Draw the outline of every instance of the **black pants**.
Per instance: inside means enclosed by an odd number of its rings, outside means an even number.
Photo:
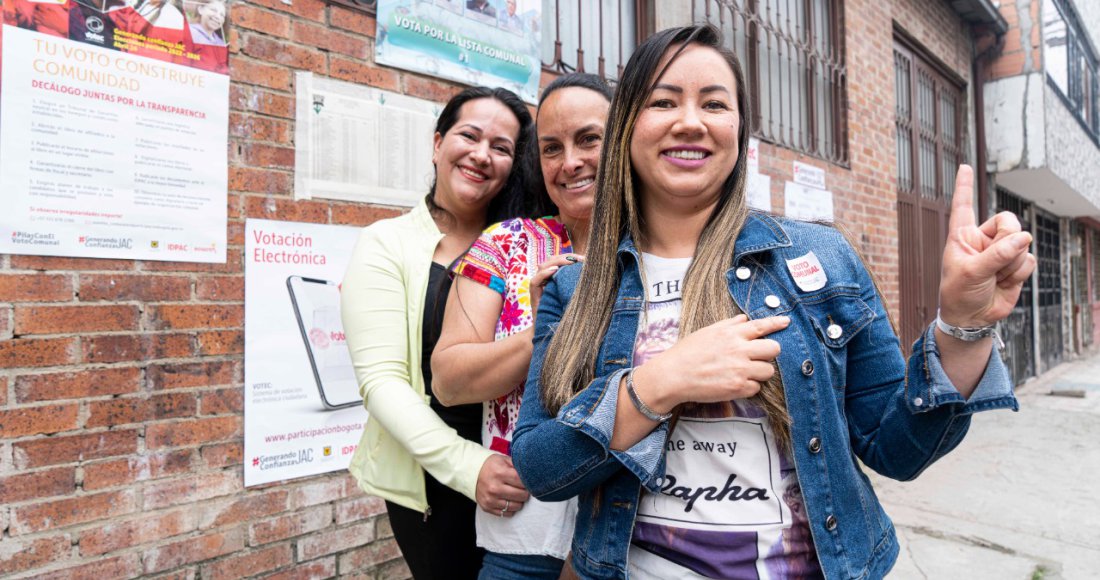
[[[421,513],[387,501],[386,506],[395,538],[415,580],[475,580],[481,568],[484,550],[476,546],[476,535],[474,519],[476,504],[465,496],[441,484],[429,475],[425,474],[426,493],[431,512],[427,518]]]

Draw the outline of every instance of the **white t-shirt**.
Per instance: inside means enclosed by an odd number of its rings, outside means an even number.
[[[666,471],[660,493],[642,493],[629,555],[630,574],[637,578],[813,578],[821,576],[792,459],[780,452],[766,416],[758,407],[741,399],[727,403],[699,405],[681,416],[666,444]],[[648,299],[635,344],[635,367],[669,348],[678,341],[682,282],[692,259],[667,259],[643,253]]]

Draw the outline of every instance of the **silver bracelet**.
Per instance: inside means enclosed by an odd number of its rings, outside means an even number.
[[[937,328],[944,333],[965,342],[972,342],[980,340],[987,337],[992,337],[994,343],[1000,352],[1004,350],[1004,344],[996,329],[996,325],[992,325],[981,327],[959,327],[951,325],[942,320],[938,309],[935,321]]]
[[[639,412],[648,419],[659,423],[667,421],[673,416],[673,412],[663,413],[657,413],[642,401],[635,389],[633,381],[633,374],[636,369],[631,367],[626,376],[626,389],[632,403]]]

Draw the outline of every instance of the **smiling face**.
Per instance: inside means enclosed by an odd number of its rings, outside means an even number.
[[[518,119],[504,104],[493,98],[478,98],[461,105],[457,122],[443,135],[436,133],[434,141],[433,162],[436,167],[435,203],[452,213],[465,216],[484,212],[492,200],[501,190],[507,181],[512,168],[520,127]]]
[[[716,204],[723,184],[733,170],[738,158],[738,137],[742,122],[738,111],[734,73],[723,56],[713,49],[698,45],[689,45],[672,62],[657,83],[637,119],[630,144],[631,165],[639,180],[642,206],[670,205],[690,212]],[[676,45],[668,50],[656,69],[661,70],[675,52]]]
[[[216,31],[220,29],[224,23],[226,11],[225,4],[217,0],[213,0],[199,8],[198,13],[200,17],[200,25],[206,30],[210,32]]]
[[[537,135],[542,176],[549,196],[567,222],[590,220],[595,192],[595,180],[609,106],[608,100],[595,91],[579,87],[567,87],[553,92],[542,103],[538,112]]]

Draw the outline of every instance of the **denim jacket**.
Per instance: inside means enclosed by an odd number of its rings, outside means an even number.
[[[791,318],[790,327],[769,336],[781,344],[778,366],[791,419],[792,452],[820,565],[827,578],[881,578],[891,569],[899,550],[894,530],[857,460],[887,477],[910,481],[963,440],[973,412],[1002,408],[1019,409],[1008,373],[995,348],[977,388],[966,401],[950,382],[942,367],[931,325],[915,343],[908,361],[903,358],[896,335],[866,267],[841,234],[832,228],[752,213],[733,247],[734,265],[726,274],[729,290],[738,307],[751,318],[785,314]],[[513,462],[531,494],[549,502],[579,496],[579,510],[572,547],[572,565],[584,578],[626,578],[628,552],[642,486],[655,493],[664,474],[664,448],[669,428],[665,422],[627,451],[610,450],[620,378],[632,367],[634,344],[645,297],[639,273],[638,253],[629,237],[618,248],[621,279],[610,323],[599,349],[594,380],[552,417],[541,402],[540,374],[547,347],[580,277],[580,264],[561,269],[544,291],[537,316],[533,359],[512,447]],[[787,262],[813,251],[827,279],[823,287],[804,292],[791,274]]]

